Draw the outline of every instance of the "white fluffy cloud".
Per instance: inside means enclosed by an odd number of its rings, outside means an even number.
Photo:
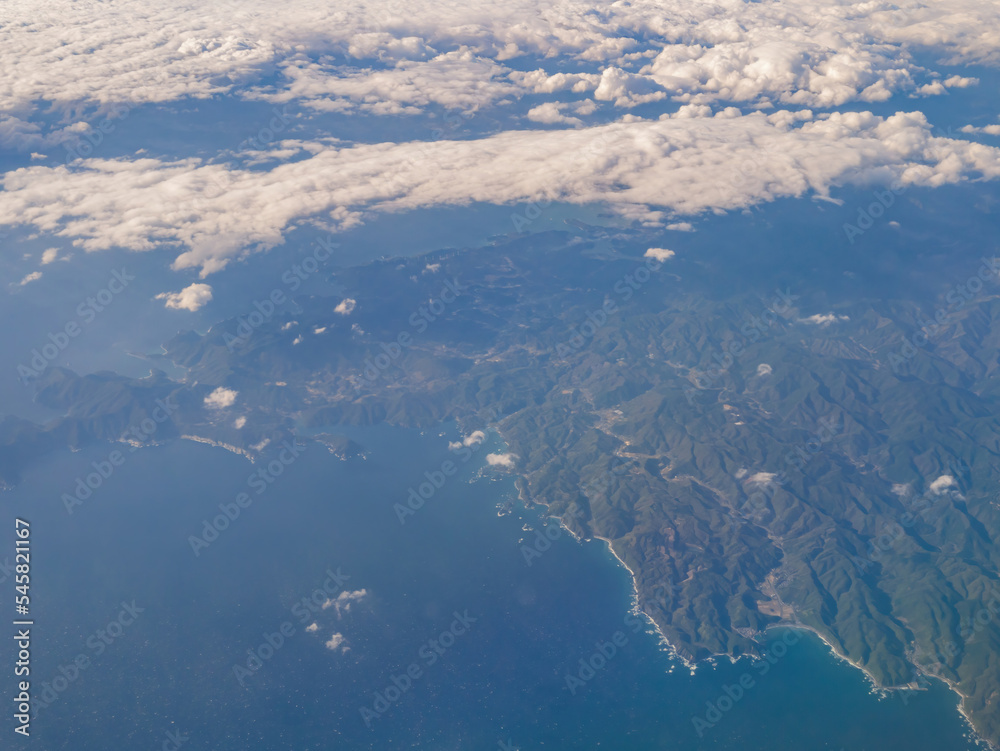
[[[661,262],[668,260],[675,256],[675,252],[671,250],[660,248],[649,248],[644,252],[644,257],[649,257]]]
[[[29,0],[6,0],[0,34],[0,147],[34,151],[94,132],[93,108],[114,113],[113,131],[136,105],[228,96],[270,101],[310,111],[391,115],[422,114],[434,140],[360,144],[332,140],[286,141],[253,153],[242,167],[209,158],[69,159],[67,166],[31,166],[2,175],[0,225],[26,225],[91,250],[118,247],[139,250],[178,246],[174,267],[212,274],[246,253],[279,245],[288,229],[310,223],[343,230],[381,213],[433,206],[561,200],[579,204],[608,203],[623,216],[643,223],[690,229],[679,217],[860,184],[899,181],[904,185],[933,186],[1000,174],[1000,150],[979,143],[935,137],[923,114],[901,113],[883,119],[866,112],[809,112],[856,102],[881,102],[896,94],[931,95],[976,85],[979,79],[955,73],[950,66],[1000,63],[1000,7],[992,0],[900,0],[894,3],[808,0],[738,3],[727,0],[637,0],[594,8],[593,0],[513,0],[499,5],[485,0],[414,0],[403,8],[389,0],[350,5],[311,0],[198,3],[190,0],[50,0],[44,14]],[[211,298],[207,284],[160,296],[169,307],[195,311]],[[488,111],[490,137],[460,137],[445,123],[465,120]],[[965,131],[997,136],[1000,126],[988,125]],[[555,132],[531,124],[573,126]],[[42,101],[55,116],[41,119]]]
[[[224,409],[233,405],[238,395],[238,391],[219,386],[204,398],[204,405],[211,409]]]
[[[486,457],[487,464],[490,466],[498,466],[508,468],[514,467],[516,456],[510,453],[503,453],[499,454],[488,454]]]
[[[929,490],[935,494],[941,494],[952,488],[957,488],[957,483],[953,477],[949,475],[940,476],[930,483]]]
[[[343,612],[349,612],[353,603],[363,601],[369,594],[366,589],[351,591],[343,591],[335,598],[328,599],[320,606],[324,611],[330,607],[334,607],[339,619]]]
[[[156,299],[164,299],[166,308],[191,311],[197,311],[211,300],[213,296],[212,286],[202,283],[193,283],[179,292],[157,294]]]
[[[425,60],[400,60],[392,67],[384,70],[338,66],[324,67],[306,59],[292,59],[281,69],[289,81],[286,86],[275,92],[258,91],[256,96],[274,102],[298,101],[315,110],[344,112],[362,110],[382,115],[414,114],[432,104],[467,112],[503,101],[505,97],[520,94],[520,89],[508,81],[502,80],[507,69],[464,48]]]
[[[486,433],[480,430],[477,430],[464,437],[459,441],[449,442],[448,447],[451,450],[458,450],[464,447],[472,447],[480,445],[486,438]]]
[[[988,125],[979,127],[970,125],[963,126],[959,131],[972,134],[981,133],[994,136],[1000,136],[1000,124],[990,124]]]
[[[863,111],[815,116],[808,112],[738,113],[634,121],[571,130],[504,132],[480,139],[392,144],[332,145],[308,157],[263,170],[245,170],[189,159],[170,161],[149,158],[130,160],[91,159],[69,166],[33,166],[4,174],[0,194],[0,224],[25,224],[64,237],[89,250],[117,247],[145,250],[170,242],[181,246],[174,268],[200,268],[203,276],[220,270],[247,250],[279,244],[288,227],[312,220],[346,229],[376,214],[431,206],[539,201],[559,194],[566,202],[585,204],[607,202],[626,216],[657,219],[650,209],[688,215],[714,209],[736,209],[782,197],[826,193],[835,186],[900,181],[902,185],[937,186],[977,177],[1000,178],[1000,149],[978,143],[935,136],[922,113],[898,113],[885,119]]]
[[[334,308],[334,312],[343,315],[348,315],[352,313],[356,306],[356,300],[349,298],[345,298]]]
[[[584,124],[581,119],[564,114],[564,110],[570,105],[564,103],[550,102],[546,102],[529,110],[527,114],[528,119],[543,124],[558,124],[578,126]]]
[[[338,651],[342,653],[347,652],[350,648],[346,643],[346,638],[341,633],[333,633],[329,640],[325,642],[325,647],[330,650],[334,651]]]
[[[403,8],[389,0],[347,6],[323,0],[295,0],[282,4],[245,0],[234,3],[197,3],[192,0],[51,0],[42,14],[30,0],[7,0],[0,35],[0,58],[5,74],[0,84],[0,111],[20,118],[43,101],[71,114],[83,104],[166,102],[235,92],[330,109],[362,109],[389,114],[433,104],[466,109],[502,101],[521,92],[595,91],[597,97],[627,107],[666,96],[829,106],[850,100],[879,101],[892,91],[909,91],[938,79],[912,58],[909,48],[928,48],[951,64],[997,61],[1000,8],[991,0],[900,0],[896,3],[805,0],[745,4],[714,0],[694,4],[680,0],[637,0],[594,8],[592,0],[514,0],[500,5],[486,0],[414,0]],[[523,56],[577,62],[580,71],[525,71],[505,62]],[[29,124],[17,130],[18,139],[43,137]],[[274,68],[281,74],[276,81],[264,79]],[[359,61],[353,68],[332,61]]]
[[[765,363],[760,363],[757,368],[757,376],[763,376],[770,375],[773,371],[772,365]]]
[[[612,101],[618,107],[632,107],[666,98],[667,94],[654,79],[649,77],[630,73],[616,67],[609,67],[604,70],[600,82],[594,92],[594,99],[602,101]]]
[[[815,314],[805,318],[799,319],[801,322],[821,326],[827,326],[838,321],[844,321],[849,320],[849,316],[843,315],[838,316],[832,313],[825,314]]]
[[[749,477],[747,481],[748,482],[754,485],[768,485],[772,483],[777,476],[775,473],[763,472],[757,472]]]

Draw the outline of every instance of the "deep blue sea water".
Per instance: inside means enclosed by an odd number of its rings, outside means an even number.
[[[485,453],[501,447],[496,437],[466,462],[447,450],[457,432],[449,426],[440,433],[381,428],[349,431],[369,452],[367,459],[340,460],[314,444],[253,502],[196,558],[188,538],[247,486],[253,465],[221,449],[184,441],[134,452],[83,505],[69,515],[59,497],[113,447],[58,453],[27,470],[22,486],[3,496],[3,539],[10,539],[15,514],[31,520],[33,537],[34,690],[74,671],[68,666],[81,654],[90,660],[32,724],[32,750],[161,749],[170,732],[182,734],[184,751],[347,749],[519,749],[736,750],[961,751],[972,748],[952,695],[940,686],[904,701],[873,695],[861,673],[834,658],[822,643],[808,634],[778,633],[767,670],[746,660],[700,667],[694,675],[670,658],[648,626],[630,616],[631,578],[601,543],[578,543],[564,533],[528,567],[522,549],[543,521],[537,512],[519,507],[511,477],[483,467]],[[368,592],[347,611],[319,610],[303,622],[292,608],[328,580],[328,571],[341,575],[346,590]],[[459,469],[402,525],[393,507],[450,459]],[[367,727],[360,714],[415,663],[420,673]],[[617,639],[616,653],[570,692],[565,678]],[[240,684],[233,667],[247,664],[248,649],[267,659]],[[721,701],[723,709],[699,738],[692,720]],[[12,584],[1,583],[0,612],[9,623]],[[277,651],[259,648],[285,624],[289,634]],[[457,613],[469,622],[463,633],[441,639]],[[752,683],[734,703],[724,699],[747,673]],[[334,651],[323,645],[336,633],[346,640]],[[498,506],[513,501],[513,513],[498,517]],[[11,680],[0,687],[9,708]]]

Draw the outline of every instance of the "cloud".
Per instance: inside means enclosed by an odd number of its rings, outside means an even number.
[[[346,298],[339,303],[334,309],[334,312],[343,315],[348,315],[352,313],[356,306],[356,300],[350,298]]]
[[[980,81],[978,78],[972,77],[965,77],[954,75],[942,81],[947,88],[965,88],[979,85]]]
[[[510,453],[503,453],[499,454],[488,454],[486,457],[487,464],[490,466],[497,466],[509,468],[514,467],[516,456]]]
[[[773,371],[772,366],[766,363],[760,363],[757,368],[756,372],[758,376],[763,376],[770,375]]]
[[[313,633],[317,631],[318,631],[319,627],[317,623],[314,622],[305,628],[305,631],[309,633]]]
[[[775,473],[759,472],[752,475],[748,478],[748,482],[755,485],[768,485],[772,483],[777,476]]]
[[[940,58],[950,66],[998,61],[996,31],[1000,24],[1000,10],[992,0],[901,0],[897,2],[835,5],[816,0],[767,3],[691,3],[680,0],[638,0],[599,7],[579,0],[513,0],[500,6],[485,0],[446,4],[430,0],[413,0],[404,10],[389,0],[346,6],[322,0],[294,0],[278,5],[254,1],[208,4],[184,0],[117,0],[111,4],[50,0],[50,15],[39,16],[30,3],[14,3],[0,32],[0,62],[6,74],[0,84],[0,111],[22,119],[41,106],[68,113],[95,106],[106,110],[120,103],[168,102],[231,95],[299,102],[313,109],[398,114],[435,106],[464,111],[500,105],[519,96],[590,91],[623,107],[658,98],[829,106],[851,100],[878,101],[936,76],[925,67]],[[559,62],[559,71],[505,65],[512,59]],[[13,130],[21,140],[44,139],[31,122]],[[930,49],[917,62],[909,49]]]
[[[343,612],[349,612],[352,604],[364,600],[369,594],[365,588],[360,590],[341,592],[336,598],[328,599],[321,606],[323,610],[334,607],[339,619]]]
[[[342,653],[346,653],[350,648],[346,643],[346,638],[341,633],[333,633],[330,639],[325,642],[325,647],[330,650],[335,651],[339,651]]]
[[[660,100],[667,96],[666,92],[661,89],[655,79],[630,73],[616,67],[609,67],[603,71],[600,82],[594,92],[594,99],[601,101],[613,101],[615,106],[630,108],[638,105]]]
[[[47,248],[43,253],[41,259],[41,265],[47,265],[55,261],[58,257],[59,249],[57,248]]]
[[[817,117],[805,112],[615,122],[579,129],[512,131],[475,139],[327,147],[307,157],[263,170],[246,170],[189,159],[90,160],[67,167],[32,166],[4,174],[0,194],[0,224],[24,225],[67,237],[87,250],[121,247],[144,251],[171,242],[182,246],[173,268],[200,268],[202,276],[222,270],[231,260],[249,251],[278,245],[289,227],[312,221],[344,230],[381,213],[473,202],[501,204],[550,200],[553,195],[574,204],[605,203],[624,215],[655,222],[661,211],[690,215],[707,211],[741,209],[756,203],[811,193],[824,197],[833,187],[898,181],[905,186],[938,186],[977,177],[1000,178],[1000,149],[973,142],[934,136],[923,114],[902,112],[883,119],[867,112],[834,113]],[[734,179],[733,164],[741,165],[740,179]],[[88,195],[85,205],[72,197]]]
[[[19,281],[19,286],[24,286],[32,282],[42,278],[42,272],[38,271],[29,273]]]
[[[233,405],[238,395],[238,391],[222,387],[218,387],[204,398],[204,405],[210,409],[224,409]]]
[[[155,299],[165,299],[165,307],[170,309],[185,310],[193,312],[198,310],[212,300],[213,294],[211,285],[201,283],[193,283],[179,292],[158,294]]]
[[[929,485],[930,492],[937,494],[941,494],[952,488],[957,488],[957,483],[953,477],[949,475],[941,475]]]
[[[800,322],[823,326],[827,326],[838,321],[845,321],[849,320],[849,316],[843,315],[839,316],[832,313],[825,314],[815,314],[811,316],[799,319]]]
[[[457,450],[463,447],[470,447],[477,446],[483,442],[487,437],[485,431],[477,430],[464,437],[459,441],[449,442],[448,446],[449,450]]]
[[[989,125],[979,127],[970,125],[963,126],[960,131],[964,133],[974,134],[981,133],[994,136],[1000,136],[1000,124],[991,124]]]
[[[999,63],[1000,6],[990,0],[917,0],[832,6],[819,0],[765,3],[693,4],[680,0],[637,0],[600,7],[578,0],[442,3],[416,0],[403,10],[387,0],[349,7],[320,0],[291,0],[282,6],[251,0],[232,6],[169,0],[116,0],[107,4],[51,0],[43,17],[29,3],[15,2],[0,33],[0,146],[29,151],[95,136],[112,142],[135,106],[224,97],[256,100],[311,111],[424,118],[400,143],[351,143],[331,138],[281,142],[243,162],[215,158],[87,158],[78,148],[63,166],[32,165],[2,175],[0,222],[62,236],[84,249],[180,247],[175,269],[197,268],[204,278],[246,254],[280,245],[289,228],[311,224],[342,231],[383,214],[433,206],[528,203],[553,197],[576,205],[607,203],[622,216],[644,224],[691,229],[682,216],[741,209],[778,198],[827,193],[842,186],[892,182],[929,187],[1000,175],[1000,151],[982,144],[936,137],[920,113],[816,112],[857,102],[883,102],[898,94],[936,93],[977,85],[978,79],[953,72],[960,65]],[[616,122],[586,120],[642,105],[643,109]],[[179,298],[186,290],[161,297],[189,311],[200,303]],[[525,115],[529,121],[573,128],[523,130]],[[482,112],[490,125],[467,128]],[[1000,135],[1000,126],[986,126],[974,132]]]
[[[244,416],[240,416],[234,420],[233,425],[234,429],[242,429],[245,425],[248,419]]]
[[[530,109],[527,113],[527,119],[543,124],[560,124],[577,126],[583,125],[583,121],[579,118],[568,116],[562,112],[568,105],[564,103],[551,102],[547,102]]]
[[[644,252],[644,257],[652,258],[658,261],[662,262],[674,257],[675,256],[675,252],[671,250],[660,248],[649,248]]]
[[[317,110],[339,112],[364,111],[380,115],[418,114],[424,108],[435,105],[462,112],[473,112],[480,107],[491,105],[519,92],[518,87],[503,78],[507,70],[492,60],[478,56],[468,47],[438,55],[429,60],[399,60],[389,69],[360,68],[340,65],[326,66],[306,57],[296,57],[282,64],[281,71],[287,82],[281,89],[271,91],[261,90],[256,96],[279,103],[295,100]],[[421,47],[416,54],[421,55],[429,48]]]

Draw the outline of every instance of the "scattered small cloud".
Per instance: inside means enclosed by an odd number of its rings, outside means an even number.
[[[849,320],[849,316],[843,315],[839,316],[832,313],[828,313],[826,314],[815,314],[811,316],[799,319],[800,322],[805,323],[822,326],[827,326],[838,321],[845,321]]]
[[[463,447],[472,447],[481,444],[486,438],[486,433],[480,430],[477,430],[464,437],[461,441],[449,442],[448,447],[451,450],[457,450]]]
[[[28,284],[41,278],[43,272],[37,271],[27,274],[19,283],[19,286],[24,286]]]
[[[237,429],[242,429],[245,425],[248,419],[244,416],[239,416],[241,417],[236,418],[233,423],[233,427]]]
[[[314,622],[305,628],[305,631],[309,633],[313,633],[317,631],[318,631],[319,627],[317,623]]]
[[[953,477],[949,475],[942,475],[930,483],[929,490],[935,494],[941,494],[952,488],[957,488],[957,483]]]
[[[748,478],[748,482],[757,485],[768,485],[773,482],[777,475],[775,473],[763,472],[759,472],[752,475]]]
[[[326,648],[335,651],[339,651],[342,653],[349,651],[350,647],[346,645],[346,639],[341,633],[334,633],[331,637],[325,644]]]
[[[763,376],[770,375],[773,371],[772,366],[766,363],[760,363],[757,368],[757,376]]]
[[[327,327],[323,326],[324,327],[320,327],[316,326],[318,327],[314,327],[313,332],[315,335],[319,335],[324,333],[327,329]]]
[[[511,453],[504,453],[500,454],[490,454],[486,456],[487,465],[496,466],[511,468],[514,466],[515,455]]]
[[[348,315],[352,313],[356,306],[356,300],[349,298],[345,298],[334,308],[334,312],[343,315]]]
[[[47,265],[55,261],[58,257],[59,249],[57,248],[49,248],[42,252],[41,265]]]
[[[891,491],[895,496],[904,497],[910,494],[910,484],[893,483]]]
[[[980,133],[995,136],[1000,136],[1000,124],[992,124],[980,127],[969,125],[963,126],[960,130],[961,132],[969,134],[975,134]]]
[[[432,264],[426,264],[423,273],[435,273],[439,271],[441,267],[441,263],[434,263]]]
[[[204,398],[204,405],[211,409],[224,409],[230,407],[235,401],[238,395],[238,391],[222,387],[218,387]]]
[[[155,299],[165,300],[165,307],[169,309],[185,310],[193,312],[198,310],[213,299],[212,286],[202,283],[194,283],[179,292],[158,294]]]
[[[323,610],[334,607],[339,619],[343,612],[349,612],[353,603],[362,601],[369,593],[365,588],[358,590],[341,592],[336,598],[328,599],[321,606]]]
[[[286,331],[294,327],[294,326],[298,325],[298,321],[289,321],[281,326],[281,331]]]
[[[660,248],[648,248],[644,254],[644,257],[652,258],[658,261],[662,262],[674,257],[675,256],[675,252],[671,250]]]
[[[949,88],[965,88],[978,85],[980,83],[980,79],[975,77],[965,77],[954,75],[944,80],[944,85]]]

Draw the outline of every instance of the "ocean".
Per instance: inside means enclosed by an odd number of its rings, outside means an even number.
[[[341,460],[314,443],[274,475],[220,448],[183,440],[132,452],[120,445],[59,452],[26,469],[22,485],[5,495],[4,528],[12,531],[15,515],[31,521],[33,578],[32,688],[36,715],[27,749],[101,751],[112,748],[222,751],[256,749],[557,749],[831,751],[959,751],[976,748],[947,688],[880,698],[860,672],[835,658],[823,643],[807,632],[771,631],[765,659],[700,665],[694,673],[670,656],[647,621],[632,612],[631,577],[601,542],[578,542],[521,505],[511,475],[485,464],[485,454],[503,449],[496,434],[475,451],[457,454],[446,445],[460,435],[454,425],[423,432],[386,427],[341,429],[365,447],[367,456]],[[62,498],[117,447],[125,459],[71,514]],[[2,613],[11,616],[11,597],[4,591]]]

